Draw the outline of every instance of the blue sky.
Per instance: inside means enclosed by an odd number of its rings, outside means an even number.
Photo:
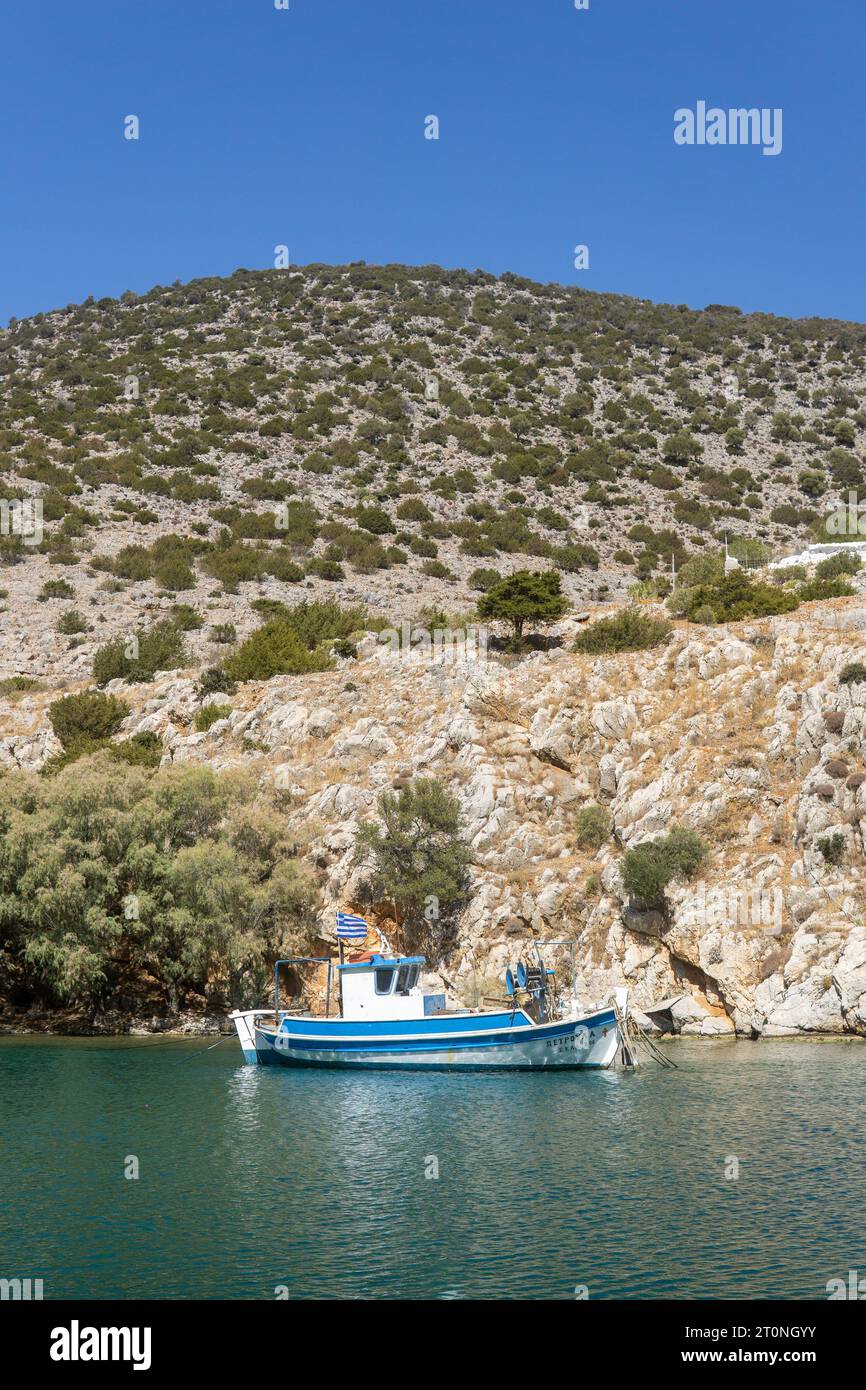
[[[866,7],[861,0],[595,0],[579,12],[571,0],[291,0],[287,12],[261,0],[5,0],[0,13],[3,80],[0,92],[0,322],[84,299],[273,264],[275,245],[287,244],[292,262],[401,262],[485,268],[693,306],[721,302],[797,316],[819,314],[866,321],[863,57]],[[682,147],[673,143],[674,111],[701,101],[719,106],[783,108],[783,149],[775,158],[752,146]],[[123,139],[124,116],[140,117],[140,140]],[[589,246],[590,268],[574,269],[574,246]],[[440,120],[439,141],[424,139],[424,117]]]

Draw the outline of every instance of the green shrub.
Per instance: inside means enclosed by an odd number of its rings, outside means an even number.
[[[284,609],[275,615],[283,618],[291,625],[305,645],[312,650],[337,637],[347,638],[366,627],[368,622],[367,610],[361,605],[342,607],[335,600],[305,601]]]
[[[197,711],[194,722],[195,732],[206,732],[215,723],[221,719],[228,718],[232,712],[232,707],[227,704],[218,704],[214,703],[202,707]]]
[[[638,607],[630,607],[609,617],[598,620],[579,634],[574,643],[573,651],[596,654],[646,650],[659,646],[668,641],[672,631],[672,624],[664,618],[657,618],[643,612]]]
[[[693,555],[680,566],[676,578],[677,587],[690,588],[703,584],[708,584],[721,580],[724,575],[724,557],[722,552]]]
[[[113,679],[121,679],[130,683],[150,681],[157,670],[173,670],[186,664],[188,655],[182,633],[171,620],[163,620],[137,634],[132,638],[118,638],[99,648],[93,661],[93,676],[99,686]]]
[[[44,583],[37,597],[40,602],[52,599],[72,599],[75,595],[75,590],[67,581],[61,579],[57,580],[49,580]]]
[[[202,560],[202,568],[210,576],[220,581],[226,591],[232,593],[236,592],[240,583],[258,580],[266,576],[270,571],[270,558],[268,553],[236,541],[234,544],[219,545]]]
[[[237,632],[234,623],[221,623],[212,625],[210,637],[212,641],[219,644],[229,644],[234,643],[237,639]]]
[[[846,575],[852,575],[862,570],[862,560],[858,554],[849,552],[837,552],[826,557],[817,564],[815,570],[815,577],[819,579],[831,579]]]
[[[816,840],[816,846],[827,864],[837,866],[842,862],[845,850],[845,836],[840,832],[836,832]]]
[[[200,698],[213,693],[235,694],[236,684],[221,667],[206,667],[202,672],[196,687],[196,693]]]
[[[174,592],[190,589],[194,587],[196,582],[195,575],[184,558],[177,554],[170,554],[156,563],[153,570],[153,577],[160,588]]]
[[[23,676],[14,676],[0,679],[0,697],[11,697],[17,695],[40,691],[44,689],[42,683],[35,678]]]
[[[822,579],[817,577],[800,585],[797,594],[801,602],[824,600],[855,595],[856,591],[848,581],[842,578]]]
[[[388,514],[381,507],[371,506],[363,506],[358,508],[356,514],[359,526],[375,535],[393,533],[396,529]]]
[[[336,582],[345,578],[345,572],[342,565],[338,560],[325,557],[318,557],[311,561],[308,567],[309,574],[330,582]]]
[[[853,662],[845,665],[841,671],[838,679],[840,685],[857,684],[866,682],[866,665],[860,662]]]
[[[665,890],[672,880],[692,877],[709,855],[709,846],[696,832],[685,828],[674,828],[667,836],[645,842],[626,852],[622,862],[622,881],[627,895],[640,908],[663,908],[665,901]]]
[[[49,706],[48,714],[54,733],[67,750],[86,741],[92,742],[106,739],[116,732],[129,712],[129,706],[125,701],[96,690],[89,690],[60,698]]]
[[[280,674],[298,674],[329,670],[333,663],[327,653],[309,648],[293,623],[284,618],[278,618],[266,623],[250,635],[226,661],[224,667],[226,674],[236,681],[265,680]]]
[[[84,633],[90,630],[89,625],[78,610],[68,610],[59,619],[56,626],[56,630],[59,634],[71,636]]]
[[[418,497],[409,497],[398,506],[396,513],[398,519],[424,523],[433,521],[433,516],[426,504]]]
[[[717,581],[699,585],[687,591],[685,599],[685,616],[692,622],[732,622],[747,618],[775,615],[792,611],[798,607],[799,599],[797,595],[764,582],[752,581],[742,570],[734,570]]]
[[[442,562],[438,560],[431,559],[424,562],[422,566],[422,572],[427,576],[440,579],[446,579],[450,577],[450,572],[447,566]]]
[[[182,631],[192,631],[201,629],[204,623],[203,617],[190,604],[178,603],[171,606],[169,612],[171,621]]]
[[[595,803],[581,808],[577,815],[575,825],[577,848],[597,850],[608,840],[611,830],[611,816],[605,809]]]
[[[478,591],[487,592],[502,579],[499,572],[491,568],[480,567],[473,570],[469,577],[468,582],[471,588]]]
[[[783,585],[790,582],[796,582],[805,581],[807,577],[807,568],[803,565],[792,565],[774,571],[771,576],[772,582],[778,585]]]
[[[150,731],[143,731],[123,740],[108,745],[105,751],[112,760],[135,766],[154,768],[159,766],[162,756],[162,744],[158,735]]]

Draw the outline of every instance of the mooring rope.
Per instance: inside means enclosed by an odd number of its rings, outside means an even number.
[[[622,1035],[628,1046],[629,1052],[643,1047],[656,1062],[663,1067],[678,1069],[676,1063],[662,1052],[646,1031],[637,1021],[630,1012],[623,1017],[617,1005],[615,1008],[615,1013],[621,1029]]]

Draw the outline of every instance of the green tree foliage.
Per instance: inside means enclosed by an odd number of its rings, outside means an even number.
[[[152,773],[112,761],[102,752],[47,780],[16,773],[4,779],[0,857],[0,947],[20,964],[31,996],[50,1002],[64,1001],[92,1009],[113,1004],[119,994],[139,990],[143,976],[154,983],[166,1006],[174,1009],[193,991],[236,1005],[257,1003],[275,957],[305,951],[312,943],[314,893],[294,856],[285,815],[261,795],[253,778],[239,774],[216,775],[208,768],[181,768]]]
[[[383,899],[395,906],[403,925],[408,948],[423,950],[434,962],[445,956],[453,941],[454,915],[466,896],[471,852],[462,839],[462,822],[458,801],[435,779],[420,777],[395,793],[383,792],[377,806],[382,821],[361,826],[356,837],[355,862],[368,868],[370,889],[374,900]]]
[[[627,851],[622,860],[622,881],[629,898],[640,908],[663,908],[665,904],[665,891],[671,880],[692,878],[709,856],[709,845],[695,832],[686,828],[674,828],[666,836],[645,842]]]
[[[522,642],[525,624],[541,625],[556,621],[568,611],[569,603],[562,591],[560,575],[555,571],[537,572],[520,570],[494,584],[478,601],[477,610],[479,619],[503,622],[511,626],[515,646]]]

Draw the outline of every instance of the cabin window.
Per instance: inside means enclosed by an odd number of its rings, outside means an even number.
[[[394,993],[407,994],[415,987],[418,978],[419,968],[418,964],[405,964],[400,967],[397,973],[397,980]]]
[[[387,968],[375,970],[375,993],[378,995],[386,995],[390,994],[395,974],[394,969]]]

